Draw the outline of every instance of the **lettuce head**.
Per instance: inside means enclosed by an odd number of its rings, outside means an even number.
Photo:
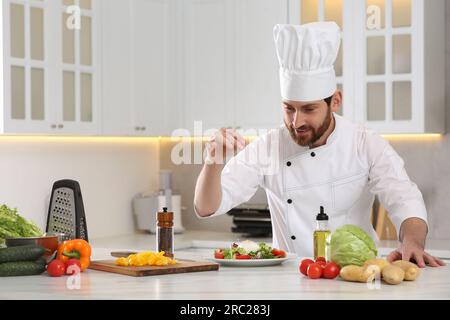
[[[364,262],[370,259],[376,258],[377,254],[377,248],[372,238],[362,229],[354,225],[344,225],[336,230],[331,237],[331,260],[343,267],[347,265],[355,265],[362,266]]]

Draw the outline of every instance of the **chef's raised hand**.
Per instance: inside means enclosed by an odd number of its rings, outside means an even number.
[[[206,144],[206,148],[207,156],[205,160],[206,164],[224,164],[227,158],[235,155],[245,147],[245,141],[243,137],[233,129],[228,129],[222,128],[215,133],[209,140]]]

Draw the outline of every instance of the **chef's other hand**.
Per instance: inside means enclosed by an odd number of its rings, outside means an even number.
[[[433,267],[437,267],[446,265],[444,261],[425,252],[423,246],[413,241],[404,240],[398,248],[389,254],[386,261],[392,262],[398,260],[403,260],[415,262],[420,268],[424,268],[426,264],[427,265]]]
[[[227,158],[233,156],[243,149],[245,148],[245,141],[243,137],[233,129],[229,129],[221,128],[212,136],[206,144],[206,148],[207,156],[205,160],[206,164],[224,164]]]

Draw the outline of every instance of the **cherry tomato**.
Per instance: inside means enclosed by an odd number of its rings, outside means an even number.
[[[301,261],[299,268],[300,272],[304,275],[307,276],[307,269],[309,265],[314,263],[314,261],[310,259],[305,259]]]
[[[315,262],[317,262],[321,261],[326,262],[326,259],[323,257],[317,257],[315,260]]]
[[[316,279],[321,278],[323,271],[323,269],[321,265],[317,263],[312,263],[314,264],[310,264],[307,269],[307,273],[308,277],[312,279]]]
[[[220,249],[216,249],[214,253],[214,257],[217,259],[224,259],[224,255],[222,250]]]
[[[249,255],[243,254],[239,254],[241,255],[236,255],[236,259],[241,259],[243,260],[247,259],[251,259],[251,256]]]
[[[53,277],[59,277],[65,274],[66,268],[64,262],[61,261],[57,259],[55,259],[48,264],[47,269],[48,274]]]
[[[66,270],[66,274],[71,275],[76,274],[81,272],[81,264],[80,260],[76,259],[69,259],[65,264]]]
[[[323,277],[327,279],[332,279],[336,278],[339,274],[340,270],[339,266],[335,263],[334,262],[331,262],[327,263],[323,271]]]
[[[319,264],[322,268],[326,268],[325,267],[327,263],[324,261],[320,260],[316,262],[315,263]]]
[[[286,257],[286,252],[280,249],[281,250],[275,249],[274,249],[270,252],[275,256],[277,256],[282,258]]]

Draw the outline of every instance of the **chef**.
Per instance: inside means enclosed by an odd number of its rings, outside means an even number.
[[[279,73],[284,121],[284,125],[255,140],[246,146],[243,137],[233,130],[221,129],[207,144],[207,158],[196,184],[194,206],[197,216],[202,219],[224,214],[234,207],[249,200],[260,186],[265,189],[271,214],[273,234],[273,246],[306,257],[313,256],[313,241],[312,236],[319,207],[323,206],[329,217],[329,224],[332,231],[345,224],[353,224],[362,228],[377,242],[378,238],[371,223],[371,211],[376,195],[387,210],[399,234],[400,246],[388,256],[388,260],[415,260],[420,267],[444,265],[444,262],[424,251],[427,232],[427,213],[421,193],[405,172],[403,161],[386,140],[371,131],[336,114],[342,103],[342,93],[337,89],[334,65],[339,49],[341,38],[340,28],[333,22],[320,22],[301,25],[275,25],[274,30],[274,40],[280,68]],[[234,155],[228,162],[224,160],[230,153]]]

